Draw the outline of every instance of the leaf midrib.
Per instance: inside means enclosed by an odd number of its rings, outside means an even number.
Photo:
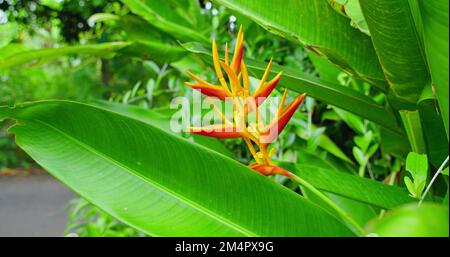
[[[84,148],[94,154],[122,168],[122,169],[131,171],[130,173],[142,180],[151,184],[160,190],[170,195],[176,199],[181,201],[204,214],[232,228],[242,234],[246,236],[251,236],[255,237],[259,235],[244,228],[240,226],[226,218],[222,216],[209,211],[201,205],[193,201],[186,198],[149,178],[139,175],[139,172],[115,160],[109,156],[97,150],[89,145],[84,143],[70,135],[46,122],[36,119],[36,121],[54,130],[70,140]]]

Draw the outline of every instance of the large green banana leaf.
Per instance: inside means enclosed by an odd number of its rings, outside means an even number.
[[[88,45],[70,46],[57,48],[53,48],[30,50],[22,49],[19,51],[6,51],[6,54],[1,54],[0,59],[0,70],[8,68],[14,66],[28,63],[32,61],[37,60],[41,62],[50,60],[64,55],[73,54],[87,54],[97,56],[103,56],[108,55],[126,47],[132,43],[126,42],[114,42],[112,43],[108,43]]]
[[[303,161],[301,164],[305,165],[307,161],[311,166],[322,168],[315,171],[317,174],[306,172],[302,173],[302,178],[316,185],[318,173],[323,183],[318,185],[326,191],[335,192],[350,198],[360,195],[358,199],[363,202],[388,207],[396,206],[414,200],[407,195],[406,191],[396,187],[388,186],[378,182],[373,183],[368,180],[353,176],[341,176],[332,171],[337,169],[333,167],[327,167],[323,170],[323,160],[317,157],[314,159],[306,153],[302,152]],[[95,106],[109,110],[144,122],[170,132],[170,115],[165,113],[163,114],[157,112],[157,111],[144,109],[136,106],[126,105],[102,101],[94,101]],[[230,157],[233,156],[223,145],[214,138],[199,136],[195,136],[194,142]],[[380,195],[380,200],[373,200],[369,197],[365,197],[363,192],[354,187],[355,180],[359,184],[365,185],[367,188],[366,192],[373,190]],[[354,188],[347,191],[337,189],[336,181],[337,177],[339,182],[343,184],[345,188]],[[330,176],[327,175],[328,170],[332,170]],[[382,200],[392,198],[392,201]],[[304,158],[308,158],[306,162]]]
[[[449,2],[446,0],[439,0],[427,1],[421,0],[419,3],[423,25],[423,35],[427,59],[431,75],[439,104],[440,110],[447,134],[447,139],[449,135],[449,53]]]
[[[65,55],[74,54],[84,54],[103,57],[118,53],[124,54],[133,57],[144,59],[151,59],[156,62],[161,63],[168,63],[179,59],[185,55],[185,50],[180,47],[157,42],[143,41],[138,42],[116,42],[97,44],[70,46],[66,46],[58,48],[53,48],[29,50],[23,50],[0,56],[0,70],[9,68],[15,66],[29,63],[33,61],[42,62],[48,61]]]
[[[251,18],[260,24],[268,30],[299,43],[304,46],[322,55],[334,63],[364,79],[372,82],[382,90],[385,88],[385,79],[372,44],[370,37],[350,25],[348,19],[333,10],[326,0],[285,0],[281,1],[263,0],[216,0],[220,3],[229,8],[237,11]]]
[[[408,0],[360,0],[361,7],[370,31],[373,42],[387,80],[395,95],[405,101],[415,104],[418,100],[429,78],[424,51],[422,48],[418,31],[416,30],[414,18]]]
[[[15,119],[18,123],[8,130],[15,135],[17,144],[44,168],[77,193],[116,218],[151,235],[166,236],[347,236],[354,235],[349,229],[330,214],[302,197],[231,159],[201,146],[194,145],[187,141],[141,121],[89,105],[63,101],[45,101],[19,105],[13,109],[0,107],[0,119],[7,117]]]
[[[172,132],[170,129],[170,120],[173,113],[176,111],[172,109],[172,113],[168,114],[159,112],[155,110],[151,110],[132,105],[111,102],[100,100],[95,100],[90,103],[96,106],[102,108],[139,120],[154,126],[162,129],[168,132]],[[218,139],[194,134],[191,134],[190,137],[196,143],[202,145],[222,154],[229,157],[234,158],[234,154],[221,143]]]

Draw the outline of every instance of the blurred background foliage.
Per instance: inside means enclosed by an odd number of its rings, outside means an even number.
[[[206,1],[199,1],[192,5],[196,1],[181,1],[176,4],[172,0],[158,6],[158,1],[146,1],[165,16],[161,24],[150,20],[121,1],[95,0],[0,0],[0,58],[28,49],[58,48],[112,42],[133,41],[133,45],[127,46],[115,53],[95,49],[95,54],[77,54],[77,51],[48,61],[35,60],[24,65],[0,70],[0,105],[13,105],[20,102],[48,99],[66,99],[82,101],[106,101],[137,106],[165,115],[170,112],[169,107],[170,101],[177,96],[188,96],[193,92],[182,83],[188,80],[185,69],[210,79],[214,78],[214,71],[197,56],[184,54],[178,41],[197,41],[209,46],[209,38],[216,38],[222,47],[226,42],[233,46],[238,25],[242,24],[245,31],[245,54],[247,58],[268,62],[272,56],[275,63],[327,80],[336,80],[343,86],[350,87],[372,98],[379,103],[385,102],[384,95],[376,88],[356,79],[295,43],[271,33],[249,19],[222,6]],[[404,158],[409,149],[398,149],[397,154],[382,149],[389,146],[381,142],[380,127],[371,122],[329,104],[308,97],[305,102],[276,142],[277,160],[301,163],[321,163],[334,169],[361,175],[392,184],[402,184]],[[65,234],[76,233],[82,236],[143,236],[139,232],[122,224],[80,198],[70,203],[70,217]],[[6,125],[4,121],[0,130],[0,170],[38,166],[14,145],[13,139],[5,131]],[[222,147],[240,161],[247,163],[252,158],[241,142],[234,140],[225,140]],[[196,34],[170,33],[171,25],[177,23],[195,30]],[[283,177],[274,176],[274,180],[298,191],[297,186]],[[439,194],[444,197],[446,185],[444,180],[438,180],[441,185]],[[154,55],[155,47],[162,56]],[[373,213],[366,218],[373,218]],[[163,9],[170,6],[174,9]]]

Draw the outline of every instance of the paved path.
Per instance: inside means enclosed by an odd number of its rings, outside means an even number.
[[[45,174],[34,174],[25,176],[15,175],[0,175],[0,236],[62,236],[64,230],[66,225],[66,207],[68,202],[77,196],[61,183],[49,175]]]

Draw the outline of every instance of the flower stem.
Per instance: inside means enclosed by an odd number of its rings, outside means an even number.
[[[308,189],[317,196],[321,199],[338,213],[341,217],[342,218],[347,221],[357,230],[360,235],[360,236],[364,236],[366,233],[362,227],[352,218],[343,210],[324,194],[317,189],[312,185],[306,181],[301,178],[290,172],[286,175],[290,178],[295,182],[300,185]]]

